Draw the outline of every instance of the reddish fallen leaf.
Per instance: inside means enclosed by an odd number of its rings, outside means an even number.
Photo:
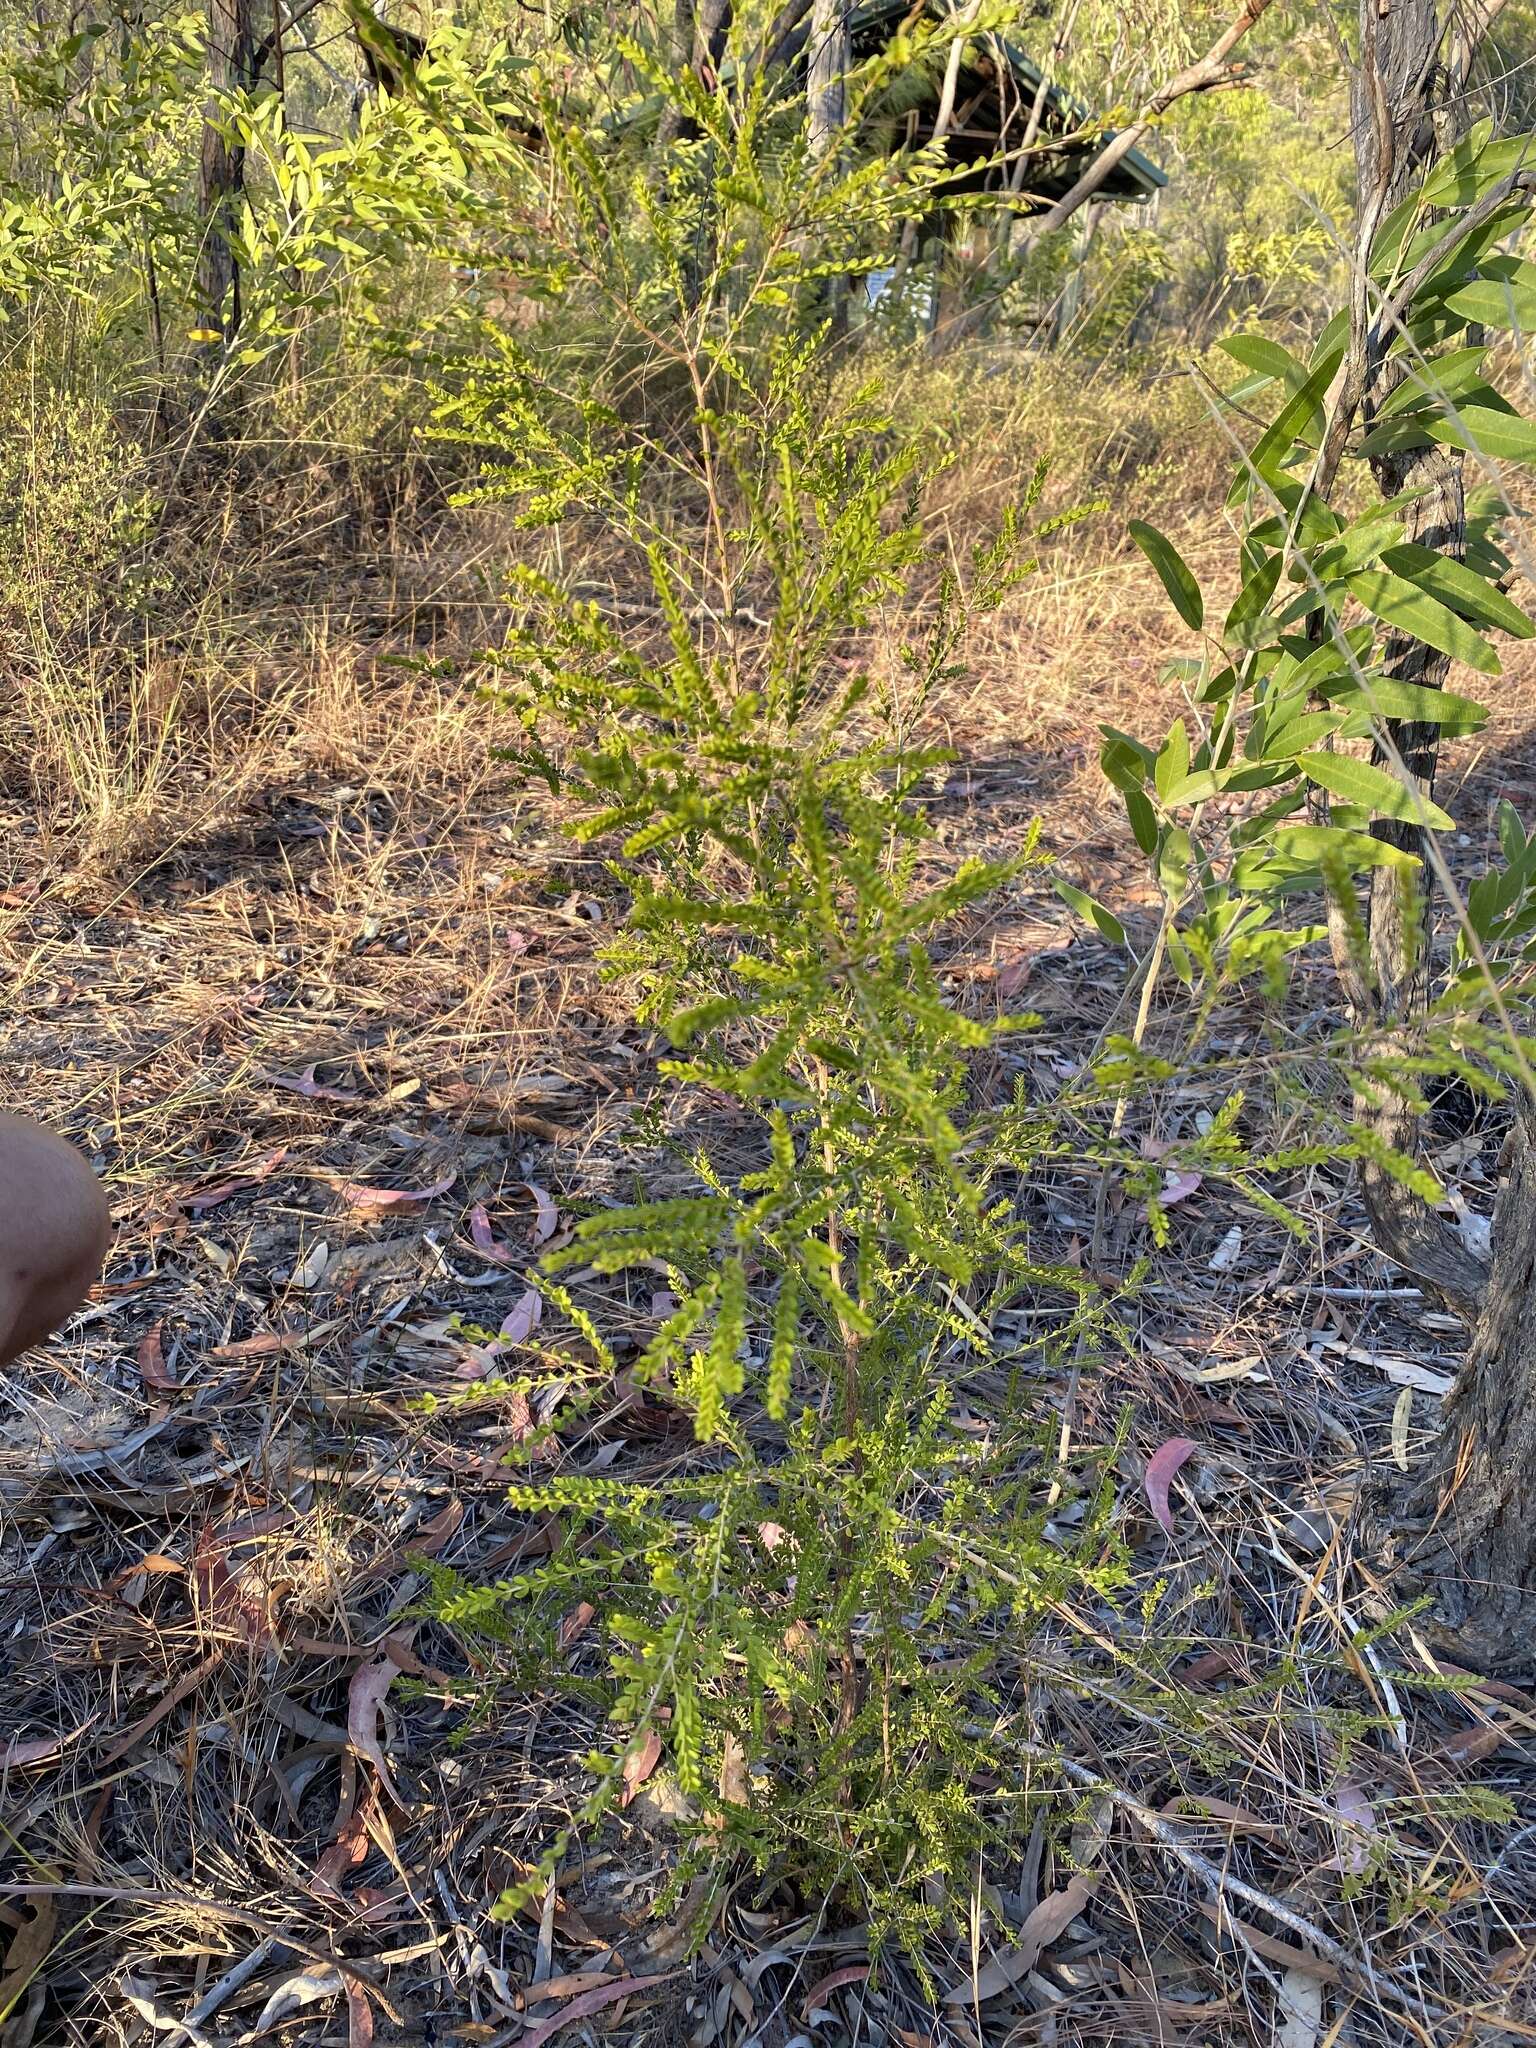
[[[450,1172],[444,1177],[418,1190],[347,1183],[340,1185],[339,1192],[350,1207],[361,1209],[387,1209],[402,1206],[423,1204],[443,1195],[453,1184],[457,1174]]]
[[[1080,1913],[1093,1894],[1097,1880],[1093,1875],[1079,1871],[1070,1878],[1064,1888],[1039,1900],[1019,1928],[1016,1942],[984,1967],[945,1990],[942,1998],[947,2005],[969,2005],[988,2001],[1012,1989],[1032,1969],[1045,1949],[1054,1943]]]
[[[560,1626],[559,1645],[562,1650],[569,1649],[585,1632],[595,1617],[596,1609],[590,1602],[582,1601],[565,1616]]]
[[[250,1337],[213,1349],[207,1355],[214,1360],[229,1361],[266,1356],[290,1350],[305,1348],[312,1340],[311,1333],[306,1331],[261,1331]]]
[[[597,1969],[564,1973],[528,1987],[528,1996],[531,2003],[542,2003],[574,1996],[599,1986],[614,1982],[623,1973],[604,1969]]]
[[[224,1542],[206,1524],[195,1540],[192,1559],[192,1576],[200,1617],[214,1628],[239,1635],[252,1644],[271,1639],[271,1630],[263,1605],[246,1590],[244,1574],[231,1569]]]
[[[88,1731],[97,1717],[93,1716],[69,1733],[54,1733],[42,1736],[14,1738],[0,1748],[0,1772],[29,1767],[49,1760]]]
[[[534,1289],[528,1289],[517,1301],[504,1319],[494,1344],[488,1347],[493,1356],[527,1341],[539,1325],[542,1313],[542,1298]]]
[[[1199,1189],[1203,1183],[1201,1174],[1192,1170],[1178,1170],[1171,1181],[1158,1194],[1157,1201],[1164,1209],[1178,1205]]]
[[[642,1977],[624,1977],[598,1987],[576,1998],[560,2013],[529,2030],[519,2038],[518,2048],[539,2048],[567,2026],[618,2000],[642,1994],[680,1974],[676,1969]]]
[[[168,1369],[164,1355],[162,1337],[164,1321],[157,1321],[141,1340],[137,1350],[136,1362],[141,1381],[148,1389],[165,1392],[178,1390],[178,1382]]]
[[[193,1215],[200,1215],[215,1208],[236,1195],[248,1191],[258,1183],[246,1177],[227,1181],[180,1198],[180,1205]]]
[[[648,1731],[642,1743],[626,1755],[622,1775],[624,1788],[618,1799],[619,1807],[627,1807],[640,1788],[654,1772],[661,1758],[663,1745],[660,1734],[653,1728]]]
[[[650,1300],[650,1315],[660,1322],[673,1314],[680,1304],[678,1296],[670,1290],[657,1290],[652,1293]]]
[[[260,1077],[269,1084],[298,1094],[307,1099],[347,1103],[356,1103],[363,1100],[357,1093],[317,1082],[315,1078],[316,1069],[313,1063],[297,1076],[265,1072]]]
[[[532,939],[528,933],[516,928],[508,928],[504,936],[504,943],[509,954],[513,957],[517,957],[526,952],[532,943]]]
[[[1339,1783],[1335,1797],[1336,1812],[1344,1825],[1345,1845],[1329,1865],[1350,1875],[1360,1875],[1369,1866],[1372,1842],[1379,1833],[1374,1810],[1362,1787],[1350,1780]]]
[[[823,2004],[826,1997],[839,1988],[867,1981],[870,1974],[870,1964],[846,1965],[830,1972],[817,1981],[805,1994],[801,2002],[802,2019]]]
[[[201,1189],[179,1198],[182,1206],[193,1214],[202,1214],[221,1204],[236,1194],[247,1191],[273,1172],[288,1157],[288,1147],[280,1146],[245,1168],[239,1176],[205,1189]]]
[[[524,1183],[528,1193],[534,1198],[535,1210],[532,1243],[537,1246],[545,1242],[556,1233],[559,1223],[557,1208],[548,1191],[536,1184]]]
[[[374,2038],[374,2028],[372,2010],[365,1991],[357,1979],[349,1974],[343,1978],[348,2010],[348,2048],[371,2048]]]
[[[515,1255],[509,1245],[495,1237],[486,1207],[477,1203],[470,1212],[471,1237],[477,1249],[487,1258],[498,1264],[507,1265],[513,1263]]]
[[[1144,1477],[1144,1486],[1155,1519],[1168,1536],[1175,1535],[1175,1525],[1169,1501],[1169,1487],[1174,1476],[1198,1447],[1192,1440],[1181,1437],[1168,1440],[1157,1449],[1147,1464]]]
[[[356,1810],[341,1827],[335,1840],[320,1854],[315,1867],[315,1881],[325,1891],[339,1893],[341,1880],[348,1870],[363,1862],[368,1854],[369,1840],[363,1813]]]
[[[386,1694],[401,1668],[388,1653],[359,1668],[348,1686],[347,1735],[354,1749],[374,1764],[384,1791],[398,1803],[402,1803],[394,1785],[380,1741],[378,1729],[379,1711]]]
[[[34,1978],[47,1963],[53,1951],[57,1924],[57,1905],[52,1899],[44,1897],[36,1901],[30,1916],[20,1922],[6,1949],[3,1970],[0,1974],[0,2011],[9,2015],[15,2013]],[[22,2040],[31,2039],[31,2028],[21,2030]],[[12,2030],[6,2027],[7,2038]]]

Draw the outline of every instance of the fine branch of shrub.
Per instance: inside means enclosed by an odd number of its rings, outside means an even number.
[[[1057,1418],[1029,1381],[1092,1360],[1118,1319],[1103,1283],[1033,1251],[1024,1191],[1048,1162],[1125,1169],[1161,1234],[1160,1172],[1135,1159],[1120,1130],[1142,1054],[1125,1038],[1077,1092],[1073,1140],[1060,1107],[978,1099],[971,1063],[1033,1020],[969,1015],[953,1001],[930,949],[1042,857],[942,866],[923,800],[947,757],[916,741],[932,693],[955,676],[969,624],[1028,581],[1056,520],[1037,519],[1042,473],[959,574],[927,537],[922,508],[934,482],[920,441],[863,392],[830,383],[800,312],[821,275],[735,164],[698,202],[724,255],[704,279],[684,277],[666,216],[613,192],[551,122],[551,155],[567,206],[547,213],[544,240],[619,330],[611,362],[644,345],[692,399],[663,440],[511,338],[442,405],[443,432],[502,451],[479,491],[543,525],[577,504],[604,524],[604,570],[625,599],[606,610],[530,569],[518,579],[519,622],[493,660],[491,694],[519,735],[508,751],[570,806],[572,836],[604,846],[632,912],[606,958],[674,1049],[662,1069],[678,1087],[730,1098],[741,1121],[724,1147],[690,1156],[695,1192],[588,1216],[540,1283],[579,1340],[544,1359],[575,1390],[618,1370],[601,1328],[563,1276],[664,1268],[674,1303],[628,1376],[689,1416],[699,1451],[665,1478],[527,1477],[512,1500],[556,1518],[564,1537],[551,1559],[491,1588],[436,1571],[429,1611],[452,1628],[497,1640],[540,1685],[575,1683],[550,1657],[560,1616],[584,1599],[605,1619],[614,1653],[600,1701],[620,1731],[573,1826],[591,1828],[624,1796],[631,1761],[660,1744],[694,1820],[673,1881],[727,1868],[730,1852],[846,1902],[916,1954],[985,1853],[1022,1840],[1055,1796],[1043,1683],[1110,1696],[1203,1754],[1223,1747],[1212,1715],[1194,1717],[1167,1676],[1174,1651],[1113,1618],[1130,1562],[1109,1521],[1118,1442],[1063,1463]],[[1047,1323],[987,1433],[959,1426],[967,1376],[996,1370],[995,1320],[1024,1298]],[[919,578],[930,599],[926,634],[884,684],[858,666],[862,639]],[[1236,1095],[1188,1156],[1278,1210],[1254,1180],[1303,1157],[1252,1158],[1238,1137]],[[697,315],[693,290],[722,295],[715,320]],[[569,1830],[547,1849],[544,1880],[568,1851]]]

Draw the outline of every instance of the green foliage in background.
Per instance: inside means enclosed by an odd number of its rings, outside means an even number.
[[[1362,428],[1342,370],[1349,345],[1349,313],[1335,314],[1304,357],[1263,336],[1235,336],[1221,346],[1248,374],[1224,396],[1234,435],[1246,438],[1228,498],[1243,511],[1239,595],[1220,615],[1209,613],[1201,584],[1166,536],[1148,523],[1130,526],[1184,624],[1202,636],[1202,653],[1170,670],[1187,702],[1158,747],[1105,727],[1101,760],[1157,881],[1164,910],[1158,946],[1184,984],[1206,995],[1255,975],[1277,987],[1286,955],[1325,936],[1322,925],[1295,922],[1296,906],[1326,899],[1338,963],[1369,988],[1375,977],[1356,877],[1390,873],[1418,923],[1417,899],[1438,878],[1457,911],[1454,949],[1413,1052],[1360,1038],[1349,1061],[1357,1104],[1417,1091],[1427,1075],[1454,1072],[1484,1093],[1502,1093],[1500,1074],[1524,1073],[1526,1056],[1509,1027],[1530,988],[1536,903],[1525,833],[1506,804],[1500,834],[1506,863],[1474,884],[1463,903],[1433,847],[1457,822],[1403,766],[1407,735],[1467,736],[1487,720],[1479,701],[1402,676],[1404,653],[1423,647],[1491,677],[1501,672],[1496,636],[1532,637],[1536,627],[1504,589],[1514,566],[1504,544],[1506,504],[1493,460],[1536,461],[1536,429],[1496,386],[1488,328],[1523,333],[1536,313],[1536,270],[1503,246],[1530,218],[1529,136],[1496,139],[1484,122],[1380,226],[1371,256],[1371,312],[1389,338],[1386,390]],[[1469,495],[1465,543],[1458,559],[1409,538],[1408,525],[1445,482],[1428,477],[1383,501],[1362,460],[1436,447],[1467,451],[1490,480]],[[1375,1160],[1431,1203],[1440,1197],[1432,1178],[1404,1157]],[[1254,404],[1279,401],[1257,440],[1245,425]],[[1372,1132],[1361,1122],[1355,1135],[1371,1157]],[[1420,851],[1394,825],[1418,828]]]

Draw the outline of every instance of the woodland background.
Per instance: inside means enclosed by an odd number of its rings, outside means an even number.
[[[1264,986],[1144,976],[1166,896],[1100,767],[1103,725],[1159,748],[1190,642],[1128,520],[1150,522],[1224,610],[1244,585],[1228,479],[1274,393],[1225,412],[1237,333],[1305,355],[1352,288],[1358,22],[1327,0],[1257,10],[1222,88],[1177,97],[1141,143],[1168,178],[1151,205],[1090,205],[1032,247],[988,205],[958,205],[942,258],[870,308],[861,276],[910,257],[931,209],[881,181],[835,127],[825,200],[798,113],[732,162],[709,109],[730,106],[691,9],[474,0],[398,9],[0,0],[0,937],[5,1100],[70,1132],[107,1180],[118,1236],[93,1304],[0,1395],[0,2043],[639,2042],[1511,2042],[1532,2037],[1536,1657],[1490,1666],[1437,1638],[1364,1509],[1380,1476],[1430,1470],[1468,1323],[1382,1253],[1358,1190],[1336,968],[1316,945]],[[1231,27],[1223,6],[1008,0],[930,22],[903,62],[931,86],[958,37],[1008,33],[1073,97],[1095,148]],[[718,957],[664,906],[668,886],[731,893],[804,859],[802,1061],[763,1086],[755,1019],[709,1010],[726,1046],[669,1071],[671,1008],[723,1003]],[[730,727],[741,773],[782,746],[790,823],[771,841],[772,788],[722,854],[617,854],[615,832],[721,739],[655,695],[691,666],[734,705],[791,672],[800,636],[817,712]],[[1520,641],[1439,766],[1449,867],[1468,887],[1536,795],[1536,667]],[[869,998],[923,1085],[868,1126],[841,1095],[818,888],[892,920]],[[1418,1135],[1446,1216],[1484,1250],[1513,1115],[1460,1040],[1433,1068]],[[1485,34],[1463,112],[1512,137],[1536,124],[1536,16],[1511,0]],[[804,1330],[769,1287],[777,1253],[710,1229],[777,1171],[780,1203],[803,1202]],[[695,367],[742,304],[742,400],[701,434]],[[891,901],[954,889],[911,988]],[[957,1192],[984,1132],[1012,1221],[973,1224]],[[790,266],[743,288],[735,208]],[[1528,411],[1526,343],[1503,336],[1504,391]],[[832,887],[804,803],[853,849]],[[741,1273],[715,1324],[686,1320],[713,1275]],[[730,29],[738,59],[776,27],[745,8]],[[889,1243],[849,1190],[888,1194]]]

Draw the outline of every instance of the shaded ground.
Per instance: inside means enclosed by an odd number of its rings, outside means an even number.
[[[989,1996],[983,1972],[1064,1868],[991,1873],[964,1937],[930,1957],[943,2002],[895,1960],[866,1982],[867,1940],[812,1901],[735,1884],[693,1960],[683,1905],[655,1917],[672,1861],[665,1769],[535,1910],[504,1926],[487,1916],[580,1798],[595,1725],[581,1694],[509,1667],[417,1615],[429,1559],[492,1581],[554,1538],[505,1502],[505,1458],[561,1395],[447,1401],[484,1369],[454,1318],[495,1329],[522,1300],[537,1251],[586,1204],[685,1184],[656,1127],[681,1114],[655,1086],[652,1045],[597,974],[593,944],[622,912],[596,856],[575,855],[546,808],[486,759],[486,715],[453,684],[375,663],[377,641],[328,729],[138,873],[103,882],[39,860],[16,813],[0,904],[8,1097],[76,1134],[107,1177],[119,1234],[98,1297],[0,1396],[0,1761],[5,1765],[4,2043],[516,2042],[600,1992],[591,2025],[637,2043],[1176,2041],[1526,2039],[1536,1887],[1536,1699],[1503,1686],[1452,1692],[1412,1626],[1373,1643],[1391,1600],[1353,1536],[1349,1508],[1366,1464],[1423,1455],[1462,1337],[1371,1254],[1341,1176],[1317,1168],[1282,1191],[1311,1227],[1307,1244],[1205,1189],[1187,1198],[1119,1349],[1075,1386],[1042,1356],[1028,1308],[963,1390],[978,1429],[1019,1370],[1083,1437],[1105,1442],[1129,1409],[1120,1493],[1160,1632],[1181,1642],[1183,1684],[1250,1761],[1241,1782],[1170,1784],[1158,1736],[1085,1695],[1060,1706],[1055,1738],[1133,1797],[1086,1810],[1080,1856],[1102,1876],[1079,1917]],[[981,681],[946,709],[961,760],[938,806],[946,847],[1011,844],[1037,813],[1078,880],[1134,902],[1136,863],[1096,777],[1093,719],[1153,727],[1142,614],[1121,594],[1091,650],[1065,638],[1020,677],[1029,600],[978,653]],[[1044,1023],[978,1079],[983,1091],[1057,1093],[1117,1011],[1123,976],[1037,878],[959,940],[947,965],[955,1001],[1033,1005]],[[562,1470],[640,1473],[688,1455],[675,1415],[618,1378],[558,1444]],[[1145,1219],[1127,1206],[1095,1237],[1093,1176],[1068,1169],[1030,1192],[1040,1256],[1127,1268],[1148,1245]],[[1516,690],[1489,747],[1459,765],[1481,794],[1530,799],[1536,764]],[[611,1337],[643,1340],[657,1311],[650,1289],[586,1276],[577,1288]],[[1448,1133],[1441,1163],[1475,1210],[1490,1207],[1498,1134]],[[1145,1461],[1172,1436],[1193,1438],[1165,1538],[1141,1487]],[[1218,1910],[1197,1864],[1159,1844],[1145,1813],[1180,1815],[1184,1847],[1246,1887]],[[603,1669],[602,1616],[568,1615],[559,1649],[573,1678]],[[1347,1966],[1366,1953],[1390,1987],[1373,1996]],[[1235,1053],[1253,1045],[1253,1019],[1218,1019]],[[1208,1104],[1174,1097],[1164,1139]],[[619,1979],[663,1973],[621,2001]]]

